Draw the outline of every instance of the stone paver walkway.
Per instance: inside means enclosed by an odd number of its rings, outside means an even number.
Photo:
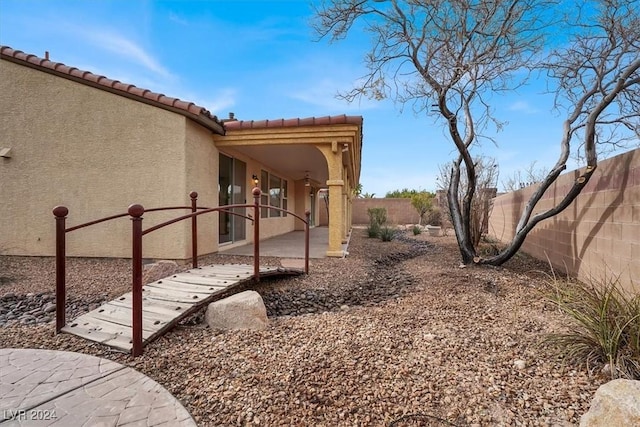
[[[146,426],[197,426],[191,416],[178,400],[159,384],[141,373],[112,361],[78,353],[48,350],[22,349],[0,349],[0,426],[54,426],[58,427],[89,426],[125,426],[129,427]]]

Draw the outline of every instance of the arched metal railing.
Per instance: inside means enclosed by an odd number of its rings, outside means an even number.
[[[309,265],[309,226],[310,212],[306,210],[304,218],[290,211],[281,208],[260,204],[261,190],[255,187],[252,192],[254,199],[254,204],[239,204],[220,206],[215,208],[197,207],[197,192],[190,192],[191,206],[177,206],[146,209],[141,204],[132,204],[125,213],[110,216],[71,227],[66,228],[66,218],[69,212],[68,208],[61,206],[56,206],[53,210],[56,223],[56,333],[60,332],[66,324],[66,233],[74,231],[107,221],[129,216],[132,222],[132,314],[132,356],[136,357],[142,353],[143,344],[142,329],[142,272],[143,236],[170,225],[191,218],[192,265],[195,269],[198,265],[197,226],[197,218],[201,215],[217,212],[224,212],[251,220],[254,225],[254,279],[259,282],[260,278],[259,258],[260,254],[260,208],[267,208],[287,213],[302,221],[305,225],[305,263],[304,272],[308,275]],[[144,212],[190,209],[191,213],[171,219],[143,230],[142,223]],[[253,208],[254,213],[253,217],[232,211],[236,208]]]

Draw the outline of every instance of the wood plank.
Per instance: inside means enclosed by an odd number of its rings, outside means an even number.
[[[249,275],[253,274],[254,266],[243,265],[238,266],[223,266],[212,268],[207,268],[205,267],[201,268],[189,269],[181,273],[200,274],[202,275],[207,274],[245,274]]]
[[[132,307],[128,307],[109,305],[105,305],[86,314],[94,318],[119,324],[130,328],[132,324]],[[164,315],[156,313],[143,311],[143,328],[152,332],[156,332],[175,317],[174,313]]]
[[[235,279],[251,277],[253,274],[252,272],[234,271],[223,271],[204,273],[186,271],[174,275],[170,278],[208,278],[231,279]]]
[[[197,302],[201,298],[194,298],[191,296],[183,296],[175,295],[175,299],[167,299],[169,295],[162,295],[158,293],[153,293],[149,290],[147,291],[143,291],[143,310],[146,301],[152,301],[161,300],[165,302],[169,307],[172,303],[176,303],[192,305]],[[132,305],[132,298],[131,293],[128,293],[126,298],[124,295],[115,300],[112,300],[112,302],[129,302],[129,305]]]
[[[88,313],[81,316],[69,325],[72,329],[78,327],[102,332],[110,334],[114,334],[131,339],[132,333],[132,327],[120,325],[119,324],[104,320],[95,318]],[[150,331],[143,328],[143,339],[146,339],[154,333]],[[72,324],[78,325],[73,328]]]
[[[193,304],[189,303],[187,304],[174,301],[170,301],[148,300],[144,298],[142,300],[142,310],[144,311],[149,310],[160,314],[165,313],[181,313],[193,306]],[[110,301],[106,304],[110,304],[127,307],[131,307],[133,303],[131,292],[130,292],[115,300]]]
[[[131,338],[131,328],[122,327],[109,322],[101,321],[97,319],[86,319],[83,315],[70,324],[64,327],[61,331],[79,336],[88,340],[97,342],[126,352],[130,351],[132,347]],[[143,331],[143,338],[152,335],[148,332]]]
[[[173,289],[170,287],[164,287],[160,284],[155,286],[144,286],[142,292],[143,296],[147,297],[151,295],[158,294],[174,295],[178,298],[192,298],[195,300],[199,299],[219,290],[220,289],[224,289],[224,287],[213,288],[215,290],[209,290],[208,288],[201,286],[195,291],[190,289],[180,288]],[[194,296],[198,296],[198,298],[193,298]]]
[[[182,282],[176,282],[172,280],[166,279],[165,279],[145,285],[143,288],[148,288],[171,289],[188,291],[195,292],[205,292],[209,293],[214,292],[221,289],[224,289],[228,286],[217,283],[215,284],[197,284]]]
[[[143,301],[143,313],[148,312],[155,313],[161,315],[178,316],[192,307],[193,307],[193,304],[180,304],[173,302],[158,300],[151,300],[149,301]],[[125,307],[129,308],[132,307],[132,299],[122,301],[112,301],[106,304],[118,307]]]
[[[201,277],[194,275],[189,276],[172,276],[163,280],[169,280],[175,282],[185,283],[192,284],[209,285],[213,285],[217,284],[222,286],[226,286],[231,285],[241,280],[245,280],[252,277],[252,276],[245,278],[227,277]]]
[[[73,327],[70,324],[62,328],[62,332],[66,332],[67,333],[79,336],[88,340],[100,343],[115,339],[119,336],[117,333],[110,333],[99,331],[94,329],[89,326],[84,326],[77,325]]]
[[[207,298],[212,293],[195,293],[191,292],[187,293],[174,290],[170,290],[154,289],[152,288],[142,293],[148,301],[154,300],[173,301],[192,305]]]
[[[223,271],[240,271],[253,272],[254,265],[244,264],[220,264],[216,265],[201,266],[186,271],[216,272]]]

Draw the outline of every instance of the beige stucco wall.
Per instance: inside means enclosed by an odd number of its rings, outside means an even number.
[[[213,208],[218,206],[218,188],[219,152],[215,146],[209,131],[203,127],[187,119],[186,124],[186,186],[184,194],[186,204],[190,204],[191,200],[187,194],[195,190],[198,194],[198,206]],[[198,253],[202,255],[217,251],[218,247],[218,213],[209,213],[198,216]],[[187,219],[188,232],[189,237],[191,232],[190,221]],[[184,258],[192,256],[190,247]]]
[[[200,146],[195,150],[189,149],[189,160],[193,162],[193,153],[206,151],[203,132],[188,128],[183,116],[68,80],[5,61],[0,61],[0,92],[2,96],[0,120],[1,137],[0,146],[12,148],[12,158],[0,160],[0,245],[7,253],[25,255],[54,255],[54,220],[51,211],[54,206],[63,205],[69,207],[68,226],[124,211],[130,203],[140,203],[146,207],[188,204],[186,166],[185,133],[189,134],[189,146]],[[130,220],[124,218],[67,234],[68,255],[130,257]],[[144,257],[185,258],[189,250],[187,224],[173,226],[144,238]],[[149,213],[144,216],[145,229],[167,215]],[[203,181],[202,174],[190,173],[188,184],[195,185]]]
[[[566,210],[554,217],[541,222],[528,236],[522,248],[526,252],[542,260],[551,262],[556,270],[566,272],[583,280],[588,280],[590,276],[600,278],[607,269],[609,275],[619,275],[621,283],[629,290],[640,293],[640,148],[601,162],[584,190]],[[535,188],[527,188],[495,198],[489,224],[489,233],[502,241],[507,241],[513,236],[520,214]],[[579,171],[573,171],[562,175],[543,197],[534,213],[548,209],[562,198],[572,184],[580,175]]]

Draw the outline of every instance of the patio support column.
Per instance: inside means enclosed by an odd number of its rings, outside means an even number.
[[[346,166],[343,169],[343,175],[345,178],[345,184],[343,187],[343,227],[342,244],[347,243],[348,239],[350,214],[349,210],[350,194],[350,189],[351,187],[349,179],[348,170]]]
[[[332,257],[343,257],[344,253],[342,245],[346,237],[344,233],[345,212],[346,206],[344,200],[345,185],[344,176],[344,169],[342,159],[342,151],[337,141],[330,144],[318,144],[317,148],[323,153],[327,161],[328,173],[329,177],[326,183],[329,189],[329,210],[328,214],[329,226],[329,246],[325,256]]]
[[[326,254],[329,257],[342,257],[343,255],[342,245],[343,241],[343,223],[344,218],[343,193],[344,181],[340,179],[341,180],[328,180],[327,184],[329,188],[329,248]]]

